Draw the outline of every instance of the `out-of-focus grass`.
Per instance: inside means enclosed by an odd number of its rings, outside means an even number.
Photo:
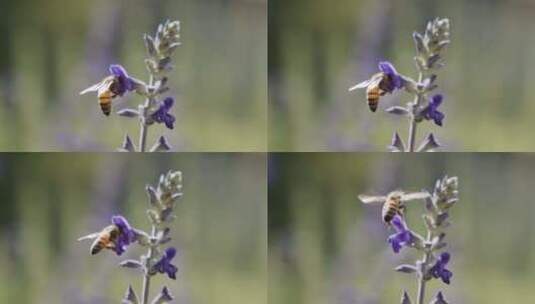
[[[175,129],[170,131],[162,126],[150,128],[150,145],[159,133],[165,133],[176,151],[266,151],[267,82],[266,4],[264,0],[234,1],[156,1],[124,0],[111,2],[106,0],[62,1],[2,1],[4,19],[0,24],[0,28],[6,35],[0,38],[2,46],[0,53],[0,104],[0,149],[10,151],[112,151],[120,145],[125,132],[137,140],[139,129],[138,122],[116,116],[106,117],[101,113],[95,96],[78,96],[81,90],[106,76],[109,63],[122,63],[132,75],[145,81],[148,77],[143,61],[145,55],[142,38],[143,33],[153,34],[158,24],[167,19],[181,20],[181,45],[173,57],[175,69],[169,77],[170,93],[178,99],[173,112],[177,117]],[[134,106],[141,102],[137,95],[133,94],[116,103],[116,109],[129,105]]]
[[[450,286],[434,281],[429,286],[429,295],[441,289],[452,303],[482,303],[529,302],[532,296],[529,288],[535,283],[535,236],[533,232],[533,215],[535,211],[532,201],[535,158],[529,154],[450,154],[402,155],[361,153],[350,155],[341,153],[317,154],[275,154],[270,158],[269,189],[269,298],[271,303],[394,303],[399,300],[402,288],[414,295],[416,287],[414,277],[394,272],[392,268],[404,261],[414,260],[413,251],[405,250],[399,255],[393,254],[386,241],[390,232],[380,221],[380,207],[365,206],[357,201],[357,195],[363,193],[384,193],[394,189],[416,190],[433,187],[435,180],[445,174],[458,176],[460,181],[460,203],[453,208],[451,216],[452,226],[448,229],[447,241],[452,257],[451,266],[454,276]],[[420,216],[424,206],[412,203],[407,210],[408,223],[419,231],[423,231],[423,223]]]
[[[165,284],[177,298],[176,303],[265,303],[267,235],[266,178],[265,155],[223,154],[218,155],[202,154],[167,155],[150,156],[115,154],[40,154],[36,155],[13,154],[0,157],[0,187],[3,202],[0,208],[0,303],[108,303],[119,302],[129,283],[139,291],[142,276],[134,271],[119,268],[117,264],[125,258],[138,256],[144,251],[133,245],[121,259],[107,250],[93,257],[88,252],[90,244],[77,242],[77,238],[102,228],[109,223],[111,215],[123,213],[136,228],[149,229],[145,211],[148,204],[144,188],[147,183],[155,184],[160,174],[170,169],[182,170],[184,178],[184,195],[176,211],[177,219],[172,225],[172,246],[179,248],[176,262],[179,270],[176,282],[160,275],[155,279],[151,290],[155,296],[158,287]]]
[[[269,14],[270,25],[269,38],[270,104],[269,111],[270,133],[270,149],[277,151],[384,151],[395,129],[407,138],[407,122],[382,112],[370,113],[366,105],[364,92],[346,92],[351,85],[366,78],[376,70],[378,61],[388,59],[402,72],[414,76],[414,48],[411,35],[414,30],[423,31],[427,21],[437,16],[451,18],[452,42],[445,55],[446,67],[438,73],[439,92],[446,96],[443,106],[446,117],[444,128],[432,126],[427,122],[419,131],[419,139],[432,129],[444,145],[444,151],[533,151],[535,144],[531,135],[535,105],[532,101],[535,94],[529,80],[535,72],[535,38],[522,30],[530,27],[535,7],[532,1],[382,1],[364,0],[356,1],[342,0],[334,7],[330,1],[323,0],[270,1]],[[383,98],[381,108],[411,100],[405,92]]]

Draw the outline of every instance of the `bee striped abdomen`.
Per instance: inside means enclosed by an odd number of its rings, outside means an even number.
[[[107,116],[109,116],[111,112],[111,107],[112,99],[111,95],[109,96],[99,96],[99,104],[103,113]]]
[[[387,201],[383,207],[382,213],[383,221],[386,223],[390,223],[390,222],[394,217],[394,216],[399,214],[400,215],[402,214],[401,209],[401,207],[398,202],[394,200],[389,200],[391,201]]]
[[[106,247],[106,242],[102,239],[97,239],[93,245],[91,246],[90,251],[91,255],[94,255],[98,253],[103,249]]]
[[[112,104],[112,100],[115,96],[113,92],[107,89],[105,89],[101,91],[100,90],[98,96],[99,104],[103,113],[107,116],[109,116],[111,112]]]
[[[108,248],[115,248],[115,242],[119,234],[117,226],[111,225],[102,230],[99,235],[95,240],[92,245],[90,249],[90,254],[94,255],[98,253],[103,249]]]
[[[371,111],[374,112],[377,110],[379,100],[381,95],[381,89],[380,91],[379,87],[369,87],[367,90],[367,97],[368,105]]]

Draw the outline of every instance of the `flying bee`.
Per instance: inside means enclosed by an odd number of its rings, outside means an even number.
[[[360,195],[358,196],[361,201],[366,204],[376,204],[381,203],[383,204],[382,213],[382,219],[384,223],[389,224],[396,214],[403,217],[406,202],[414,200],[426,199],[430,196],[428,192],[417,192],[405,193],[401,191],[394,191],[385,196],[376,196]]]
[[[380,97],[391,91],[392,86],[393,86],[391,77],[383,72],[380,72],[375,74],[369,79],[358,84],[350,88],[349,91],[352,91],[358,89],[366,88],[366,95],[369,108],[372,112],[376,112],[378,105]]]
[[[116,241],[120,233],[118,226],[112,224],[104,228],[102,231],[85,236],[78,239],[80,241],[88,239],[94,239],[94,240],[90,248],[90,252],[93,256],[98,253],[103,249],[114,249],[116,245]]]
[[[114,92],[118,91],[116,89],[117,84],[116,77],[112,75],[105,78],[100,82],[86,89],[80,93],[82,95],[89,92],[97,91],[98,101],[102,111],[106,116],[110,116],[112,104],[112,100],[118,95]]]

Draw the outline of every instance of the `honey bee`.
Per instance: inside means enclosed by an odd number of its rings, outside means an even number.
[[[114,88],[117,84],[116,83],[116,78],[113,76],[109,76],[100,82],[86,89],[80,93],[82,95],[88,92],[97,91],[99,105],[103,113],[107,116],[111,114],[112,101],[117,95]]]
[[[98,253],[103,249],[114,249],[116,245],[116,241],[120,233],[118,226],[114,225],[110,225],[106,227],[101,231],[93,234],[88,235],[78,239],[80,241],[88,239],[94,239],[94,240],[90,248],[90,252],[93,256]]]
[[[403,215],[405,208],[405,202],[416,200],[424,199],[430,196],[428,192],[419,192],[405,193],[401,191],[394,191],[385,196],[376,196],[360,195],[358,196],[361,201],[366,204],[372,204],[381,203],[383,204],[382,213],[382,219],[384,223],[389,224],[396,214],[403,217]]]
[[[366,88],[366,95],[369,107],[372,112],[376,112],[378,105],[380,97],[385,95],[389,91],[388,88],[392,86],[392,80],[389,76],[382,72],[380,72],[375,74],[369,79],[358,84],[350,88],[349,91],[352,91],[357,89]]]

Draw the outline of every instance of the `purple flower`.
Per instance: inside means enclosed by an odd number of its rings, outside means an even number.
[[[153,113],[152,112],[151,117],[155,122],[160,123],[164,123],[168,129],[173,129],[175,120],[175,117],[171,114],[168,113],[172,107],[174,103],[174,99],[172,97],[168,97],[164,99],[164,100],[160,105],[158,109]]]
[[[153,267],[154,270],[161,273],[167,273],[168,277],[172,279],[176,279],[176,276],[177,268],[175,265],[171,264],[171,260],[175,257],[176,253],[176,249],[172,247],[168,247],[164,252],[161,258]]]
[[[136,240],[136,234],[135,232],[124,217],[120,215],[115,215],[117,216],[113,216],[111,220],[114,225],[118,227],[119,231],[119,235],[115,241],[115,246],[113,249],[118,255],[122,255],[125,251],[128,245]]]
[[[121,96],[126,92],[135,90],[135,82],[128,75],[125,69],[120,65],[116,64],[112,64],[109,68],[109,72],[114,76],[115,76],[115,80],[109,89],[115,94]]]
[[[429,270],[429,273],[435,278],[441,278],[444,283],[449,284],[450,284],[450,280],[452,276],[452,272],[445,268],[450,259],[450,255],[448,252],[444,252],[442,253],[441,253],[436,262]]]
[[[434,120],[435,124],[439,126],[442,126],[442,122],[445,116],[443,113],[437,110],[443,100],[443,96],[440,94],[438,94],[433,96],[427,106],[422,110],[421,115],[427,120]]]
[[[404,246],[410,246],[413,242],[413,237],[414,239],[412,232],[408,228],[404,220],[401,216],[397,215],[390,221],[392,225],[396,231],[396,233],[388,237],[388,241],[391,245],[394,252],[399,254],[400,249]]]
[[[389,92],[387,93],[391,93],[396,89],[402,89],[404,82],[401,76],[397,72],[393,65],[387,61],[383,61],[378,64],[379,70],[384,73],[388,80],[389,81],[382,81],[380,85],[383,90]]]

